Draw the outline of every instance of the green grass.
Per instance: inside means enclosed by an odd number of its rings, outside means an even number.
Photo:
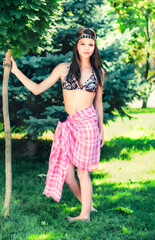
[[[105,126],[105,139],[108,141],[112,139],[112,138],[116,138],[121,136],[134,139],[137,139],[145,137],[149,139],[155,138],[155,113],[141,113],[137,114],[131,114],[132,118],[131,120],[127,118],[117,118],[116,122],[109,121],[107,126]]]
[[[128,113],[128,114],[132,114],[147,113],[155,113],[155,108],[150,107],[146,108],[133,108],[127,107],[129,108],[124,108],[124,111]]]
[[[56,203],[51,199],[46,198],[42,193],[44,189],[45,177],[37,176],[40,174],[46,174],[48,166],[48,158],[47,160],[49,142],[41,142],[40,145],[45,151],[38,160],[37,156],[32,159],[22,157],[18,158],[20,144],[23,144],[22,140],[14,140],[13,159],[13,191],[10,218],[4,220],[1,215],[0,224],[0,239],[5,240],[48,240],[52,239],[71,240],[155,240],[155,223],[154,219],[155,205],[155,131],[154,123],[155,121],[155,115],[153,112],[136,114],[134,111],[132,120],[118,118],[116,122],[110,122],[109,126],[105,126],[105,139],[106,141],[101,153],[101,160],[99,169],[91,174],[93,185],[93,196],[94,206],[98,209],[97,213],[91,213],[91,223],[81,222],[68,223],[66,216],[71,215],[75,216],[79,214],[81,206],[66,186],[64,184],[63,194],[60,203]],[[4,156],[1,154],[0,169],[0,207],[2,212],[3,201],[5,191],[4,188],[5,183],[4,172]],[[0,144],[1,151],[3,144]]]

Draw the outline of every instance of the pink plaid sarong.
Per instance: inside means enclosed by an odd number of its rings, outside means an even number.
[[[52,197],[55,201],[59,202],[61,197],[63,185],[65,181],[68,170],[69,164],[69,160],[78,168],[89,171],[93,171],[97,169],[100,159],[100,141],[98,123],[98,118],[97,113],[92,104],[90,107],[86,108],[68,116],[65,122],[61,122],[59,121],[55,132],[51,150],[49,161],[49,167],[46,179],[46,185],[45,189],[43,193],[48,197]]]

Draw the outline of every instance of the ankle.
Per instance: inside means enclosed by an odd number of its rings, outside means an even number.
[[[78,216],[82,219],[90,219],[90,214],[81,214]]]

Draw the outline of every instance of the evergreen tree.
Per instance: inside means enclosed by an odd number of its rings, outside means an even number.
[[[60,8],[61,15],[56,21],[56,29],[57,33],[53,35],[53,42],[52,47],[54,50],[52,59],[56,55],[60,62],[66,60],[70,61],[72,56],[72,50],[75,43],[75,31],[79,28],[86,27],[93,28],[97,34],[98,44],[103,63],[110,75],[112,81],[106,80],[103,98],[104,108],[104,122],[106,123],[110,120],[114,119],[116,116],[113,112],[117,109],[119,114],[124,115],[123,107],[127,105],[127,103],[132,101],[137,94],[137,85],[136,76],[134,72],[135,65],[127,62],[128,55],[126,43],[132,34],[128,31],[121,35],[113,26],[116,22],[116,18],[114,14],[108,15],[109,9],[111,10],[109,4],[105,1],[87,1],[83,0],[79,1],[75,0],[69,1],[62,1],[61,5],[63,12]],[[33,118],[26,121],[29,125],[28,130],[33,129],[37,121],[38,122],[37,129],[38,133],[41,132],[42,127],[44,130],[46,127],[48,117],[54,118],[59,112],[59,104],[54,103],[54,98],[52,106],[48,106],[43,114],[44,118],[40,118],[39,122]],[[59,88],[56,88],[57,92],[53,93],[55,97],[61,94],[57,89],[61,89],[61,82],[58,83]],[[52,88],[47,91],[52,93]],[[64,57],[60,57],[60,54],[64,54]],[[51,126],[55,126],[54,122],[52,122]],[[54,96],[50,94],[49,97]]]
[[[130,33],[126,32],[122,34],[115,30],[116,18],[113,14],[108,14],[110,7],[106,1],[99,1],[95,0],[91,1],[81,0],[80,1],[74,0],[68,1],[61,1],[61,5],[59,8],[59,13],[55,22],[55,32],[52,37],[53,39],[51,47],[47,42],[43,45],[44,53],[43,51],[40,57],[35,54],[27,55],[22,56],[17,62],[18,67],[29,77],[33,80],[40,82],[49,75],[55,66],[61,62],[70,61],[72,56],[72,50],[75,43],[75,32],[78,28],[85,27],[93,28],[97,34],[97,41],[101,56],[105,67],[109,73],[111,80],[106,80],[103,98],[104,108],[104,119],[105,123],[109,120],[113,119],[117,116],[113,113],[116,108],[120,114],[124,116],[123,108],[126,104],[126,103],[131,101],[137,93],[136,90],[136,83],[134,69],[135,66],[127,62],[128,52],[125,43],[130,37]],[[35,96],[25,89],[13,75],[12,77],[12,83],[15,87],[11,89],[11,104],[14,106],[16,114],[12,114],[12,121],[17,128],[21,126],[34,138],[41,134],[46,130],[55,128],[59,117],[63,108],[61,82],[60,80],[51,88],[39,96]]]

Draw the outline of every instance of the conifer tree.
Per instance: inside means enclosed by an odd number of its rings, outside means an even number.
[[[52,49],[53,49],[52,53],[54,54],[46,67],[51,71],[51,64],[52,68],[59,63],[65,61],[70,61],[72,56],[72,50],[75,43],[75,33],[78,28],[87,27],[93,28],[97,32],[98,44],[103,63],[111,78],[111,81],[106,80],[103,98],[104,108],[104,120],[106,124],[110,120],[115,118],[116,116],[113,112],[117,109],[119,114],[124,115],[123,107],[127,105],[127,103],[132,101],[137,92],[137,85],[135,73],[134,74],[135,65],[127,62],[128,53],[125,44],[130,36],[130,32],[120,33],[114,29],[113,25],[116,21],[115,14],[107,15],[110,7],[106,1],[99,1],[95,0],[91,1],[81,0],[82,1],[72,0],[65,1],[62,1],[61,5],[63,10],[56,21],[56,29],[57,33],[53,35]],[[45,111],[40,115],[40,119],[30,117],[26,122],[29,125],[27,129],[32,134],[37,133],[37,135],[45,130],[56,126],[60,112],[60,108],[63,104],[61,100],[58,103],[57,97],[60,96],[62,101],[61,82],[59,81],[54,89],[54,86],[46,92],[47,101],[52,99],[52,106],[45,105]],[[41,60],[46,62],[46,57],[50,56],[49,54]],[[50,93],[48,98],[47,93]]]

